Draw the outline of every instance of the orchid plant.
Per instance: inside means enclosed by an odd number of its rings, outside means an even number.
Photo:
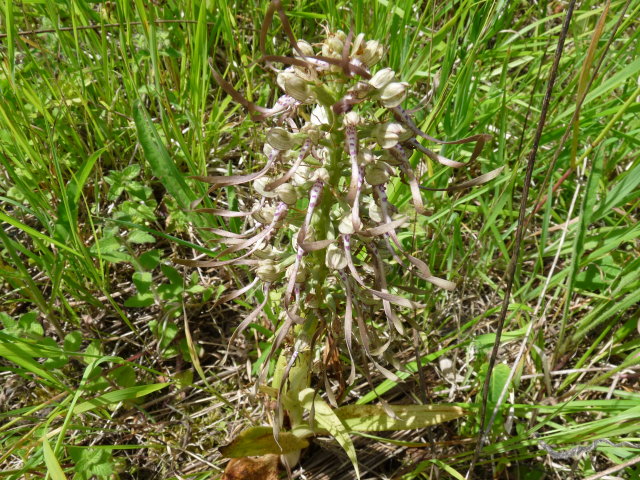
[[[490,136],[482,134],[452,141],[437,140],[420,130],[403,104],[410,88],[391,68],[378,67],[385,54],[384,44],[353,32],[329,31],[321,44],[312,44],[295,37],[279,0],[271,2],[260,35],[261,61],[277,71],[276,85],[283,91],[271,109],[251,103],[213,68],[213,76],[222,89],[250,112],[253,120],[265,126],[264,165],[259,171],[244,175],[196,177],[216,188],[250,183],[255,196],[245,199],[246,212],[217,209],[197,209],[224,217],[244,217],[246,229],[244,234],[216,228],[210,229],[224,246],[212,260],[181,260],[183,264],[201,267],[247,265],[255,271],[255,279],[241,289],[226,294],[218,301],[228,301],[253,289],[262,288],[262,301],[235,329],[231,342],[260,317],[268,302],[278,301],[271,310],[281,312],[268,359],[280,352],[271,386],[260,389],[275,398],[277,407],[268,435],[262,427],[248,430],[222,452],[231,457],[266,454],[284,454],[288,467],[294,463],[308,436],[329,431],[348,453],[358,471],[349,432],[361,430],[393,430],[422,427],[464,415],[462,408],[447,406],[360,406],[337,407],[346,388],[354,382],[358,363],[370,383],[369,363],[391,380],[399,380],[380,360],[393,339],[406,331],[401,309],[420,309],[423,305],[395,293],[388,271],[393,267],[448,291],[456,284],[433,274],[424,259],[414,256],[398,237],[402,229],[413,226],[411,217],[399,213],[386,194],[398,181],[408,184],[416,213],[426,214],[421,192],[425,188],[410,159],[415,151],[447,167],[458,168],[466,165],[442,156],[420,143],[447,144],[475,143],[471,161],[477,157]],[[314,362],[335,360],[343,347],[351,370],[345,381],[339,368],[332,379],[327,368],[321,369],[326,399],[310,388]],[[266,37],[276,11],[292,48],[290,57],[267,54]],[[453,191],[491,180],[500,169],[443,190]],[[388,337],[382,340],[370,324],[373,318],[387,319]],[[263,385],[268,368],[263,368],[260,381]],[[305,411],[314,411],[314,418],[305,418]]]

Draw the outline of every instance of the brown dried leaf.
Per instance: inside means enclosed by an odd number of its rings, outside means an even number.
[[[278,455],[272,454],[269,454],[257,457],[252,457],[234,458],[230,460],[225,469],[225,471],[221,480],[278,480]]]

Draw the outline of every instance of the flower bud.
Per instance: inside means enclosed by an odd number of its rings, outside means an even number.
[[[369,206],[368,213],[369,211],[369,218],[373,221],[377,223],[381,223],[382,221],[382,211],[380,207],[377,203],[373,202],[371,202]]]
[[[264,225],[271,223],[274,217],[275,211],[274,207],[268,206],[264,206],[252,213],[251,217],[260,223]]]
[[[275,191],[266,190],[266,186],[273,181],[273,179],[265,176],[266,177],[261,177],[253,181],[253,188],[262,196],[268,198],[274,198],[278,195]]]
[[[325,263],[328,268],[331,269],[341,270],[347,267],[347,261],[346,256],[344,251],[335,244],[332,244],[327,247]]]
[[[317,126],[324,125],[328,125],[329,123],[327,111],[323,106],[319,105],[312,110],[310,118],[312,124]]]
[[[382,57],[384,53],[384,48],[382,44],[375,40],[370,40],[365,43],[364,51],[360,57],[360,60],[366,65],[370,67],[376,64]]]
[[[354,233],[355,231],[353,226],[353,222],[352,215],[349,213],[343,217],[340,222],[338,227],[338,231],[342,234],[346,234],[350,235]]]
[[[379,161],[380,162],[373,163],[366,166],[365,171],[365,179],[369,185],[373,185],[372,186],[384,184],[389,180],[389,167],[386,163]]]
[[[376,126],[373,131],[372,134],[378,144],[384,149],[388,149],[393,147],[400,141],[406,140],[406,134],[407,130],[400,124],[391,122],[389,123],[381,124]]]
[[[361,148],[358,153],[358,164],[361,165],[366,165],[375,161],[376,158],[373,153],[369,148]]]
[[[288,183],[284,183],[286,184],[281,185],[275,189],[275,192],[282,201],[289,205],[293,205],[298,201],[298,196],[294,186]]]
[[[340,58],[342,55],[342,51],[344,44],[342,40],[338,36],[334,35],[330,35],[322,44],[322,55],[327,57],[336,58]]]
[[[359,56],[363,53],[364,45],[365,41],[364,40],[365,36],[364,33],[359,33],[353,40],[352,45],[351,56]]]
[[[291,134],[284,129],[279,127],[274,127],[267,132],[266,136],[266,140],[273,148],[278,150],[285,151],[290,149],[296,144]]]
[[[361,122],[361,118],[360,116],[357,112],[353,111],[349,111],[344,117],[344,125],[347,126],[356,126],[360,124]]]
[[[348,93],[355,99],[363,99],[373,90],[373,86],[369,83],[365,81],[360,81],[348,90]]]
[[[309,56],[314,56],[315,54],[311,44],[304,40],[298,40],[297,45],[304,55]]]
[[[308,82],[303,79],[294,72],[292,71],[286,70],[279,73],[277,78],[277,82],[286,93],[295,99],[303,103],[309,103],[313,101],[315,97],[312,91],[310,90]]]
[[[272,259],[264,259],[259,262],[258,267],[256,271],[256,275],[262,280],[266,282],[272,282],[276,281],[280,278],[281,274],[276,267]]]
[[[310,140],[313,145],[316,145],[320,139],[323,135],[323,132],[319,129],[317,125],[307,122],[299,131],[304,134],[306,138]]]
[[[296,170],[293,177],[292,182],[295,186],[301,186],[305,184],[310,181],[313,171],[309,166],[305,165],[300,165]]]
[[[408,84],[404,82],[392,82],[385,86],[380,93],[380,98],[381,102],[385,107],[389,108],[393,108],[399,105],[403,102],[406,97],[407,90]]]
[[[323,167],[322,167],[315,170],[312,175],[312,179],[314,182],[318,180],[322,180],[325,183],[329,181],[329,177],[330,177],[329,173],[327,169]]]
[[[381,89],[390,83],[395,79],[395,73],[392,69],[388,68],[384,68],[376,72],[373,76],[368,82],[371,86],[377,89]]]
[[[308,272],[306,268],[301,264],[298,269],[298,270],[296,274],[295,283],[304,283],[308,276]],[[293,273],[294,265],[292,265],[287,268],[286,273],[287,278],[291,278],[290,277]]]

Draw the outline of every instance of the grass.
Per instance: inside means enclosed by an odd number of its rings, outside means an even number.
[[[2,9],[0,80],[0,286],[0,476],[8,478],[218,478],[225,465],[214,448],[229,441],[241,425],[264,423],[266,405],[243,390],[252,382],[271,342],[266,323],[252,326],[222,365],[226,342],[243,315],[262,300],[258,297],[217,305],[215,299],[246,281],[247,272],[239,269],[195,270],[176,266],[171,259],[209,251],[211,238],[199,226],[218,227],[220,219],[189,212],[188,203],[205,195],[207,189],[189,176],[248,171],[261,163],[262,137],[244,111],[216,86],[208,67],[211,59],[249,100],[265,105],[274,100],[272,75],[256,65],[258,33],[267,2],[17,2],[5,0]],[[600,478],[608,467],[624,478],[640,477],[637,446],[598,444],[594,451],[570,460],[555,459],[538,447],[541,439],[558,451],[604,439],[638,443],[640,345],[637,338],[640,299],[639,146],[640,3],[614,0],[608,3],[585,1],[574,12],[535,166],[525,234],[489,400],[498,416],[478,462],[478,478]],[[322,37],[321,25],[347,30],[352,17],[356,30],[386,42],[388,65],[416,86],[407,106],[429,93],[427,105],[416,114],[423,130],[445,140],[489,131],[494,137],[475,164],[454,173],[459,182],[504,165],[503,175],[488,184],[460,193],[422,192],[431,212],[404,241],[459,288],[417,297],[427,308],[416,317],[420,363],[430,403],[454,402],[476,409],[504,290],[504,274],[511,255],[527,154],[530,150],[564,13],[562,2],[409,2],[296,1],[288,11],[295,34],[311,41]],[[413,456],[396,446],[401,463],[388,471],[407,478],[463,478],[479,431],[476,415],[403,439],[430,444]],[[406,403],[421,401],[412,337],[389,360],[406,384],[374,378],[378,395]],[[451,174],[430,163],[423,179],[431,187],[447,187]],[[204,204],[220,208],[238,202],[237,190],[229,186]],[[399,182],[389,196],[395,205],[410,212],[410,189]],[[373,403],[374,392],[362,378],[348,400]],[[457,145],[446,145],[439,153],[460,161],[472,153]],[[278,53],[287,49],[278,21],[271,28]],[[350,478],[334,469],[329,478]]]

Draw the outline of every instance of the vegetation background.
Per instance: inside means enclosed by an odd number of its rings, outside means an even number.
[[[266,404],[247,393],[272,334],[262,323],[255,323],[221,363],[232,329],[257,299],[215,304],[223,291],[241,286],[249,273],[238,268],[196,271],[175,267],[171,259],[208,252],[207,235],[196,227],[216,226],[219,219],[193,216],[186,207],[206,189],[188,176],[251,170],[261,164],[262,130],[212,81],[210,60],[250,99],[266,106],[278,95],[272,73],[255,64],[259,29],[268,2],[215,0],[117,1],[3,0],[0,65],[0,478],[219,478],[225,465],[216,449],[245,425],[265,422]],[[640,478],[638,448],[593,442],[598,439],[639,441],[640,409],[639,266],[640,1],[587,1],[579,2],[571,22],[536,161],[528,207],[528,223],[488,401],[499,413],[478,462],[485,478],[604,478],[606,468],[619,478]],[[417,118],[425,131],[444,140],[486,132],[495,136],[477,163],[455,174],[463,180],[504,165],[503,175],[485,186],[461,193],[424,192],[433,215],[420,219],[420,228],[403,240],[459,286],[454,293],[436,292],[419,300],[428,307],[415,318],[422,330],[398,352],[405,384],[374,379],[379,394],[396,402],[454,402],[477,407],[503,294],[505,269],[514,251],[514,233],[526,166],[567,1],[452,0],[415,2],[407,0],[301,0],[285,5],[296,35],[311,42],[321,39],[326,28],[354,29],[386,44],[388,65],[414,86],[410,108],[429,95]],[[371,439],[358,440],[363,456],[365,478],[464,478],[479,430],[477,414],[437,428],[396,439],[381,451]],[[307,478],[350,478],[350,465],[331,444],[319,441],[301,462]],[[579,455],[552,456],[540,448],[541,439],[558,451],[578,445],[596,447]],[[350,393],[360,404],[376,400],[364,379]],[[401,210],[411,202],[408,187],[399,183],[391,198]],[[276,52],[289,53],[277,20],[271,30]],[[446,186],[450,177],[436,168],[424,174],[436,186]],[[471,152],[448,145],[440,153],[462,160]],[[233,206],[237,192],[228,187],[220,200]],[[419,386],[414,350],[417,344],[424,384]]]

